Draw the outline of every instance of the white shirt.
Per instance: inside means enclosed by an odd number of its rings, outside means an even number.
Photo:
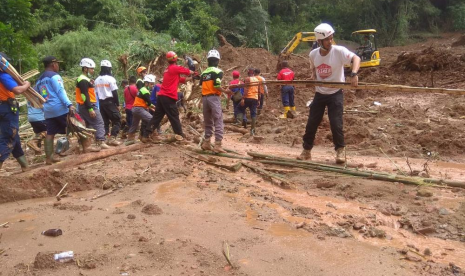
[[[100,76],[95,80],[94,85],[95,92],[98,94],[98,99],[100,100],[104,100],[108,98],[112,98],[113,96],[112,91],[117,90],[118,88],[116,81],[114,77],[107,75],[103,75],[105,76]]]
[[[310,61],[316,72],[317,81],[338,82],[345,82],[344,71],[344,64],[350,64],[351,60],[355,54],[346,48],[342,46],[336,45],[332,45],[330,52],[325,56],[320,55],[320,48],[315,49],[311,51],[309,55]],[[320,87],[316,86],[316,91],[322,94],[332,94],[338,91],[340,88],[336,88]]]

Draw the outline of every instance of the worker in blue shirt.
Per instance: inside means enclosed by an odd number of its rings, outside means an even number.
[[[22,149],[19,134],[19,105],[15,98],[15,95],[19,95],[25,92],[30,86],[29,82],[25,81],[23,85],[19,85],[10,75],[1,69],[5,64],[2,63],[0,68],[0,169],[1,169],[5,160],[12,154],[16,159],[24,172],[28,169],[28,165],[27,160]],[[8,61],[10,60],[6,54],[0,52],[0,56],[4,58]]]

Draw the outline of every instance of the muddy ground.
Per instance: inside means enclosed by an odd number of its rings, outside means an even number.
[[[0,231],[0,275],[445,275],[464,275],[465,263],[465,189],[424,185],[419,186],[373,180],[327,172],[318,172],[288,167],[264,165],[248,160],[244,163],[284,176],[292,184],[286,188],[243,167],[237,172],[229,172],[193,158],[186,145],[159,145],[68,168],[55,169],[37,165],[28,173],[19,173],[17,164],[9,160],[0,172],[0,225],[9,222]],[[417,174],[434,178],[464,181],[464,118],[463,97],[428,93],[409,94],[374,91],[346,91],[344,117],[349,167],[393,173]],[[465,88],[465,50],[460,35],[449,34],[440,39],[433,39],[413,45],[381,49],[382,67],[361,71],[360,81],[448,88]],[[300,138],[305,126],[307,109],[304,104],[314,95],[312,89],[297,88],[297,108],[300,114],[296,119],[279,120],[281,105],[277,88],[270,86],[270,93],[264,113],[259,118],[258,134],[266,138],[260,143],[238,133],[227,132],[223,145],[245,156],[249,150],[285,157],[294,157],[300,153]],[[276,57],[261,49],[247,49],[224,46],[220,49],[223,71],[235,67],[243,72],[249,66],[260,67],[266,78],[275,79]],[[329,124],[326,118],[317,135],[317,145],[312,153],[315,161],[330,164],[334,161]],[[308,75],[307,60],[293,55],[291,65],[300,80]],[[70,250],[75,252],[75,262],[60,263],[53,260],[53,253]],[[45,237],[40,233],[50,228],[62,228],[63,236]],[[189,130],[188,124],[201,132],[201,122],[184,119],[184,127]],[[216,157],[221,164],[232,165],[241,160]],[[66,196],[59,201],[54,197],[66,182]],[[221,252],[229,247],[231,266]],[[43,160],[31,154],[28,159],[38,162]],[[80,157],[72,155],[65,158],[66,162]],[[114,192],[102,197],[95,197],[113,190]],[[378,113],[355,113],[355,110]],[[226,118],[232,115],[225,109]]]

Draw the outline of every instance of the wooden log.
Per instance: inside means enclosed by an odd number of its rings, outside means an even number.
[[[224,125],[224,129],[235,132],[243,134],[246,134],[250,132],[248,130],[243,128],[237,127],[230,125]]]
[[[58,163],[53,164],[49,166],[45,167],[47,170],[60,169],[70,168],[71,169],[76,167],[82,164],[106,158],[112,156],[134,151],[146,148],[151,146],[153,144],[149,144],[139,143],[141,144],[136,144],[129,146],[121,147],[116,147],[109,149],[103,150],[99,152],[91,153],[87,153],[76,156],[76,158],[69,159]],[[37,169],[43,170],[44,166]],[[28,172],[31,173],[35,171],[35,169]]]

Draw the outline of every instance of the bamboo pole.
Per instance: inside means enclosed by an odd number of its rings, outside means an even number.
[[[247,160],[252,161],[253,159],[254,158],[240,156],[224,153],[216,153],[208,151],[205,151],[201,149],[193,147],[194,146],[186,146],[186,149],[199,154],[211,155],[229,158],[236,159]]]
[[[33,69],[33,70],[27,72],[21,75],[22,79],[25,80],[29,79],[30,78],[39,74],[40,73],[37,69]]]
[[[259,83],[258,82],[234,85],[229,86],[229,88],[240,88],[244,87],[257,86],[262,84],[271,85],[289,85],[311,87],[317,86],[324,87],[347,89],[380,90],[384,91],[409,92],[439,93],[444,93],[454,95],[465,95],[465,89],[432,88],[424,87],[417,87],[401,85],[379,84],[375,83],[371,83],[359,82],[357,87],[352,86],[350,82],[329,82],[309,80],[295,80],[291,81],[275,80],[268,80],[263,82]]]
[[[18,73],[14,67],[3,57],[1,57],[0,62],[0,70],[1,70],[9,74],[15,81],[21,85],[23,85],[24,81],[20,74],[18,74]],[[41,95],[34,90],[32,86],[26,90],[23,94],[33,107],[38,108],[42,108],[45,101]]]

